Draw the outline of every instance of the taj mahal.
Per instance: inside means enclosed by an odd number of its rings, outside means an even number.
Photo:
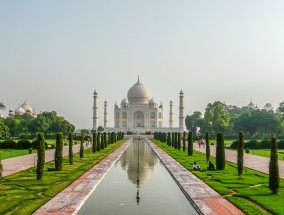
[[[183,91],[180,91],[179,96],[179,127],[173,127],[173,103],[174,102],[170,101],[169,106],[169,127],[164,127],[163,113],[163,103],[159,104],[155,103],[154,99],[150,97],[150,93],[148,89],[141,83],[138,76],[138,81],[128,90],[127,97],[122,100],[119,107],[115,102],[114,109],[114,127],[112,128],[108,127],[108,105],[106,100],[104,103],[104,114],[103,125],[104,131],[109,132],[117,132],[122,131],[126,133],[129,132],[139,133],[150,132],[180,132],[184,131],[185,126],[184,117],[184,108],[183,101],[184,95]],[[93,95],[94,100],[93,107],[93,126],[92,130],[97,130],[98,126],[98,109],[99,111],[98,102],[98,93],[95,91]]]

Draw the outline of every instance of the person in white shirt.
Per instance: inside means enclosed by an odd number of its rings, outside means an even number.
[[[195,161],[192,167],[192,170],[200,170],[201,172],[202,169]]]

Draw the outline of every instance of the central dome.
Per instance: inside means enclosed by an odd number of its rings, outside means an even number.
[[[138,82],[130,88],[127,95],[129,103],[132,104],[149,104],[150,94],[147,88],[138,80]]]

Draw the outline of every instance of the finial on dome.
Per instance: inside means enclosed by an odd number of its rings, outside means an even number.
[[[140,78],[138,74],[138,82],[140,82]]]

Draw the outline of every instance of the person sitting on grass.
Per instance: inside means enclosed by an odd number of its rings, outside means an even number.
[[[209,162],[209,166],[206,168],[209,170],[215,170],[214,164],[210,161]]]
[[[192,170],[198,170],[202,171],[202,169],[195,161],[192,167]]]

